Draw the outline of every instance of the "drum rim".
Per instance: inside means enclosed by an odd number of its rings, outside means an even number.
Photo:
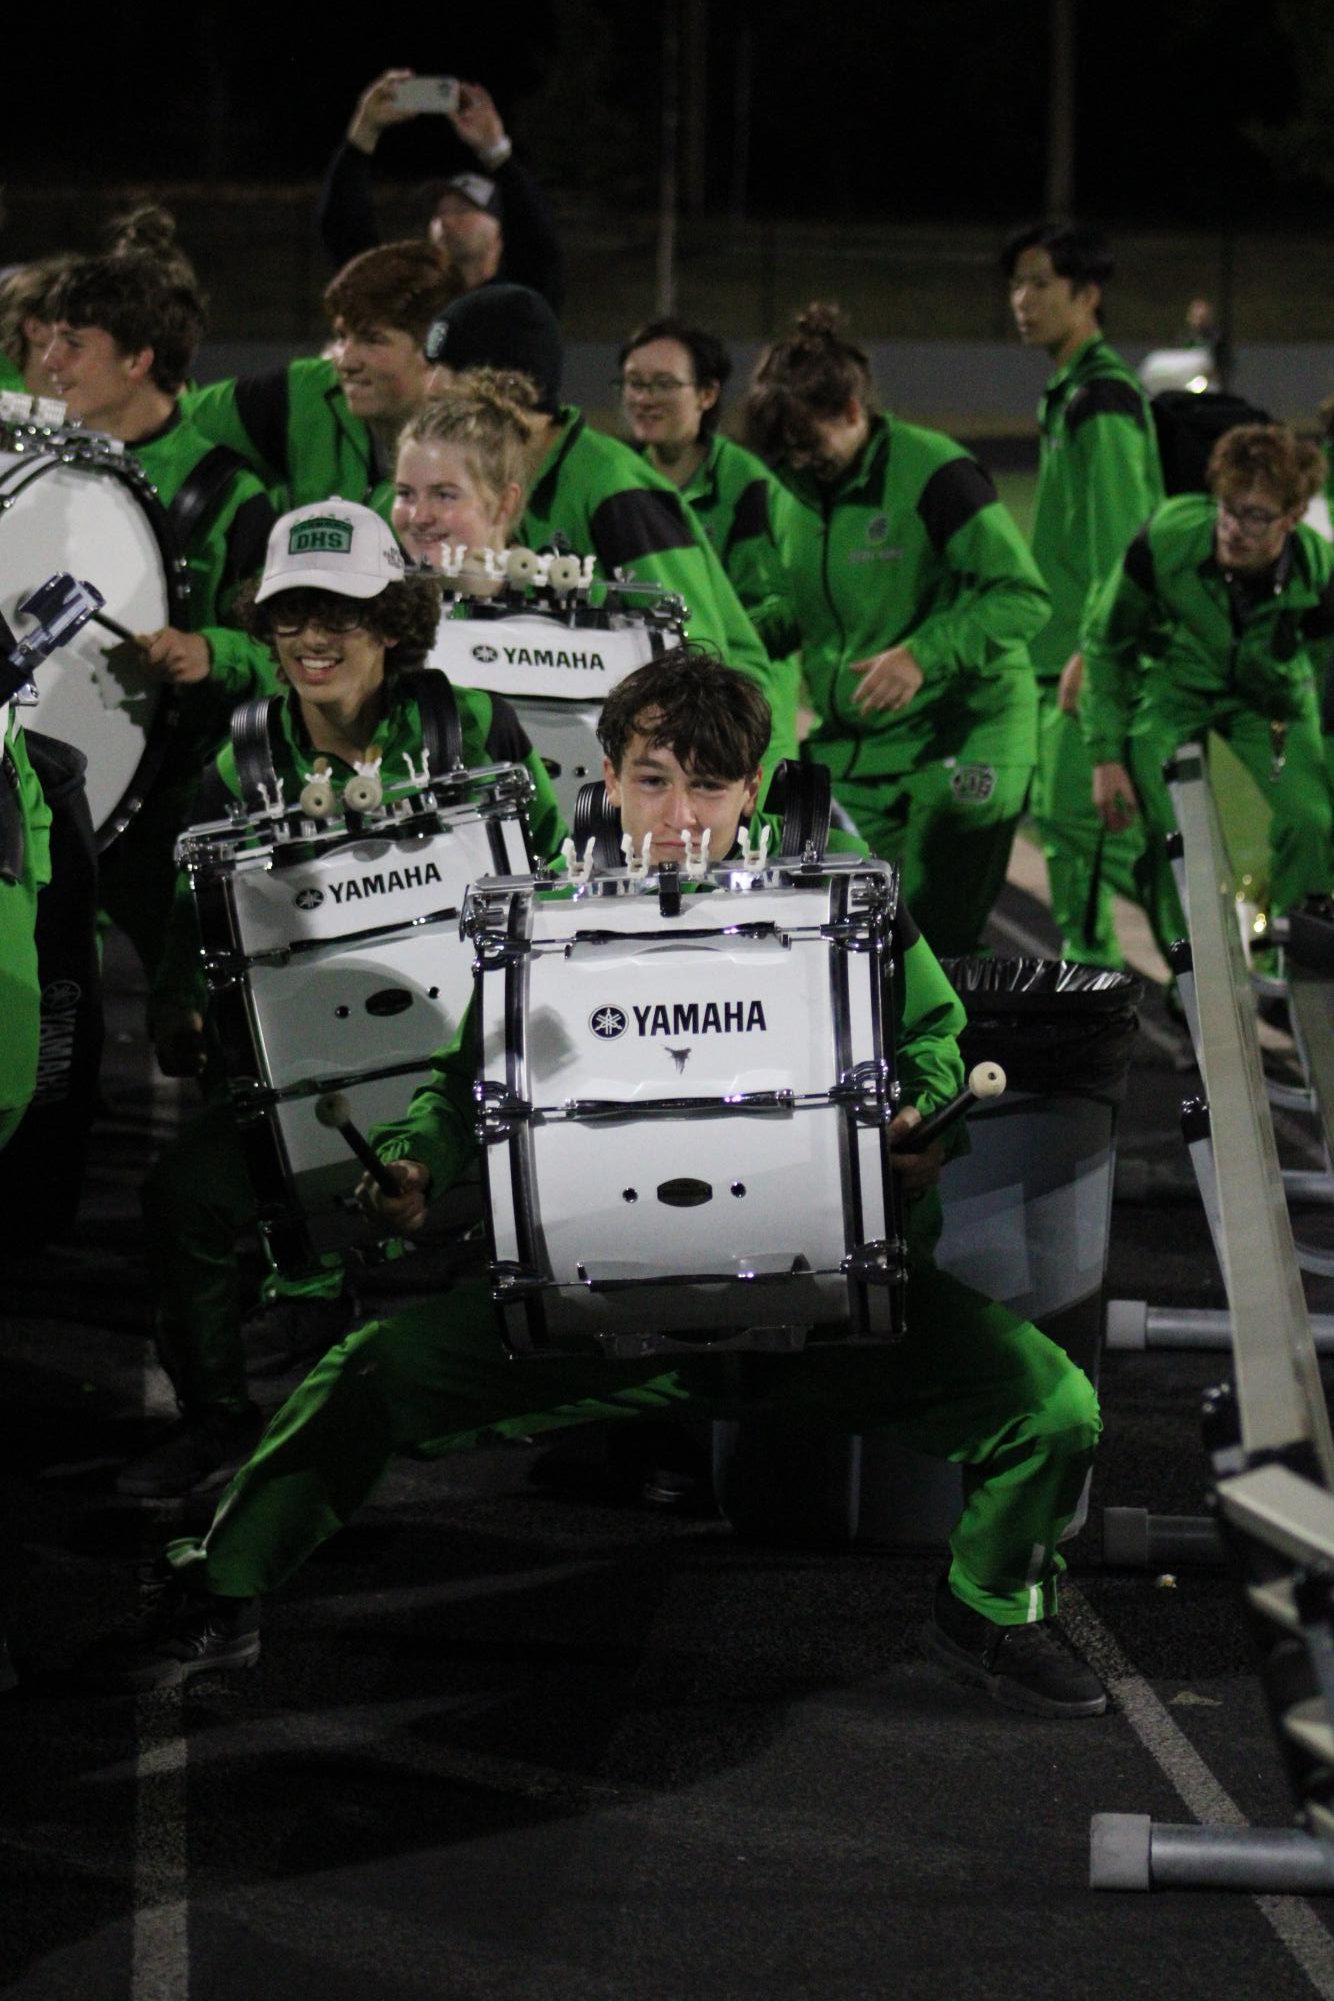
[[[69,466],[108,473],[128,489],[139,504],[159,554],[165,590],[168,625],[178,625],[186,605],[184,562],[167,511],[146,472],[130,452],[118,453],[89,434],[85,437],[54,432],[33,441],[32,450],[11,451],[12,464],[0,467],[0,502],[11,503],[32,483],[54,470]],[[162,766],[180,708],[172,689],[163,687],[162,698],[145,735],[144,746],[127,785],[105,820],[94,829],[97,852],[102,853],[124,832],[143,805]]]

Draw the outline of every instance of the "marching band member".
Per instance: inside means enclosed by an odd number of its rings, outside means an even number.
[[[745,437],[785,482],[773,521],[801,642],[806,685],[821,719],[806,748],[831,771],[834,790],[874,852],[902,867],[905,897],[937,952],[957,955],[975,950],[1004,875],[1036,758],[1037,695],[1027,645],[1047,616],[1048,596],[1031,557],[983,468],[948,438],[880,411],[867,356],[841,334],[836,310],[814,305],[799,317],[797,334],[770,347],[760,361],[747,399]]]
[[[795,701],[785,688],[702,527],[678,492],[625,444],[591,429],[578,409],[559,400],[564,357],[560,329],[548,305],[537,294],[517,286],[491,285],[465,295],[445,309],[428,335],[428,351],[445,385],[476,367],[528,374],[537,389],[531,434],[528,499],[519,527],[520,540],[537,549],[558,538],[578,556],[595,555],[603,579],[631,576],[680,594],[687,608],[689,637],[712,647],[735,668],[753,677],[771,700],[775,734],[771,765],[795,751]]]
[[[367,1325],[329,1353],[288,1400],[222,1499],[205,1536],[171,1543],[154,1573],[140,1622],[93,1645],[84,1673],[100,1688],[144,1689],[254,1662],[259,1652],[257,1597],[279,1585],[367,1499],[395,1452],[435,1455],[466,1447],[485,1429],[519,1421],[530,1434],[600,1419],[672,1414],[737,1415],[737,1378],[728,1355],[699,1356],[666,1371],[659,1356],[632,1362],[566,1355],[515,1362],[502,1347],[487,1286],[458,1284],[447,1295]],[[1050,1717],[1099,1715],[1107,1699],[1095,1675],[1052,1635],[1060,1528],[1075,1509],[1099,1427],[1095,1396],[1085,1376],[1044,1335],[932,1265],[942,1147],[897,1159],[907,1199],[912,1329],[900,1344],[872,1349],[829,1344],[766,1360],[763,1406],[847,1431],[885,1425],[916,1448],[966,1464],[966,1502],[923,1637],[931,1657],[1004,1704]],[[771,718],[752,681],[684,648],[637,671],[612,692],[601,715],[607,782],[631,841],[671,861],[708,829],[713,853],[726,858],[757,799]],[[475,1148],[472,1038],[467,1020],[401,1121],[371,1136],[402,1190],[392,1198],[363,1182],[366,1205],[394,1230],[418,1227],[429,1199],[446,1188]],[[904,914],[899,937],[903,974],[894,1012],[903,1101],[890,1132],[898,1138],[959,1088],[961,1007],[930,949]]]
[[[1217,441],[1208,464],[1209,495],[1185,493],[1163,503],[1141,529],[1093,601],[1083,632],[1085,664],[1081,719],[1092,767],[1092,803],[1106,828],[1119,833],[1143,815],[1146,907],[1161,949],[1188,933],[1165,843],[1176,821],[1162,765],[1180,745],[1213,730],[1226,738],[1271,805],[1272,902],[1275,915],[1334,888],[1334,820],[1321,731],[1318,674],[1334,630],[1334,580],[1330,545],[1301,519],[1324,474],[1319,448],[1280,425],[1237,426]]]
[[[1078,721],[1081,661],[1077,645],[1082,621],[1094,594],[1164,493],[1155,430],[1147,397],[1135,376],[1101,334],[1102,298],[1115,266],[1101,235],[1078,225],[1047,223],[1024,229],[1005,245],[1001,260],[1021,341],[1046,351],[1054,368],[1041,399],[1039,476],[1032,535],[1032,552],[1052,597],[1052,618],[1030,644],[1040,697],[1039,747],[1030,810],[1046,855],[1052,910],[1066,960],[1120,967],[1124,962],[1114,926],[1113,893],[1137,897],[1134,871],[1143,843],[1137,830],[1109,833],[1090,804],[1091,772]]]
[[[431,391],[432,372],[422,353],[422,340],[433,321],[460,289],[458,277],[441,251],[423,240],[408,240],[365,251],[337,273],[322,295],[333,337],[328,357],[300,357],[283,368],[239,380],[231,379],[193,391],[187,400],[190,417],[207,437],[232,447],[254,468],[284,506],[297,507],[335,495],[354,499],[388,518],[398,433]]]
[[[241,611],[252,631],[271,647],[285,696],[273,757],[286,796],[294,800],[320,760],[337,797],[358,766],[377,762],[384,781],[400,780],[421,764],[422,732],[416,702],[399,687],[404,668],[421,664],[434,636],[440,606],[439,588],[428,578],[406,576],[403,557],[387,525],[361,505],[333,500],[281,516],[272,533],[262,580]],[[145,1183],[144,1207],[157,1306],[155,1336],[182,1413],[117,1479],[118,1491],[141,1498],[196,1491],[238,1462],[259,1435],[261,1416],[249,1398],[241,1336],[242,1302],[236,1243],[254,1217],[254,1202],[227,1097],[220,1093],[162,1155]],[[207,1058],[205,986],[189,888],[183,876],[178,884],[171,939],[150,1009],[159,1060],[168,1074],[200,1075]],[[465,765],[508,761],[526,741],[511,711],[482,692],[456,688]],[[541,856],[556,852],[564,832],[542,761],[530,752],[527,759],[535,790],[529,810],[534,845]],[[229,742],[199,794],[197,816],[216,819],[241,795],[236,759]],[[329,1274],[312,1274],[320,1293],[328,1292]],[[313,519],[321,533],[304,532]]]
[[[146,664],[174,689],[180,720],[143,806],[103,855],[100,876],[102,904],[133,942],[151,976],[161,952],[175,884],[173,852],[199,773],[223,736],[232,707],[267,682],[268,664],[262,649],[226,622],[240,584],[258,570],[275,513],[257,478],[231,454],[217,452],[184,413],[181,394],[204,331],[204,306],[192,273],[177,251],[114,252],[71,262],[50,292],[45,309],[53,323],[44,363],[72,420],[123,442],[153,483],[178,538],[189,581],[182,625],[139,636]]]
[[[700,522],[751,621],[773,654],[788,652],[795,638],[785,601],[782,567],[771,526],[771,496],[777,481],[761,460],[719,430],[722,391],[731,373],[732,360],[722,340],[679,319],[669,317],[647,323],[629,336],[620,351],[618,385],[628,431],[650,465],[679,491]]]

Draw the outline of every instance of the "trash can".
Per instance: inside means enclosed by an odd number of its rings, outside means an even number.
[[[1005,1096],[978,1107],[969,1119],[971,1149],[948,1164],[943,1177],[944,1228],[936,1256],[939,1266],[1033,1321],[1097,1382],[1102,1340],[1103,1290],[1110,1228],[1117,1110],[1124,1096],[1143,988],[1131,975],[1050,960],[971,958],[943,962],[969,1016],[961,1041],[966,1069],[985,1058],[999,1062],[1008,1076]],[[740,1533],[770,1540],[917,1546],[946,1539],[963,1503],[959,1468],[908,1451],[880,1432],[850,1439],[749,1419],[714,1427],[714,1479],[718,1503]],[[1077,1533],[1086,1513],[1087,1493],[1066,1534]]]

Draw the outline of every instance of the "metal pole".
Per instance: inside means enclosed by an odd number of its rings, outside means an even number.
[[[680,0],[669,0],[663,11],[662,76],[662,113],[660,155],[660,185],[656,269],[656,310],[659,316],[669,315],[675,311],[675,273],[680,107]]]
[[[1076,67],[1075,0],[1050,0],[1049,21],[1050,30],[1049,97],[1045,212],[1052,217],[1069,216],[1073,211],[1075,196],[1075,75]]]

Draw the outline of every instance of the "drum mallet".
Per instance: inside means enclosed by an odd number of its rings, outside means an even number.
[[[1004,1070],[995,1062],[983,1062],[974,1066],[968,1075],[963,1091],[915,1125],[901,1138],[894,1140],[894,1152],[923,1152],[975,1104],[999,1097],[1007,1087]]]
[[[110,632],[123,641],[138,646],[137,637],[130,629],[103,611],[96,610],[91,613],[91,620]]]
[[[322,1095],[315,1103],[315,1115],[323,1126],[338,1131],[351,1151],[385,1195],[396,1200],[408,1192],[374,1151],[352,1119],[349,1101],[344,1094],[335,1092]]]

